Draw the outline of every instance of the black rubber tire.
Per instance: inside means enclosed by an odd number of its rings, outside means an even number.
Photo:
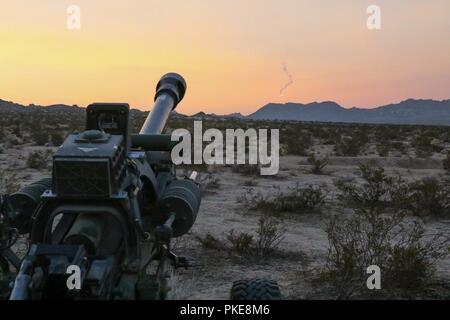
[[[282,298],[280,290],[277,283],[273,281],[262,279],[252,279],[248,280],[240,280],[234,282],[231,290],[230,297],[231,300],[279,300]]]

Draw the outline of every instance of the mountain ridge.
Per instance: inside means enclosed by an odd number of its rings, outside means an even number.
[[[423,99],[408,99],[400,102],[367,109],[355,107],[349,108],[345,108],[333,101],[315,102],[306,104],[289,102],[284,104],[276,103],[269,103],[245,118],[256,120],[271,120],[304,121],[337,122],[364,123],[410,124],[441,124],[450,125],[450,99],[443,100]]]
[[[239,113],[233,113],[225,115],[208,114],[201,111],[190,117],[203,119],[214,118],[227,118],[257,120],[305,121],[330,122],[357,123],[402,124],[443,125],[450,125],[450,99],[439,100],[427,99],[407,99],[397,103],[393,103],[369,109],[355,107],[349,108],[345,108],[333,101],[313,102],[304,104],[292,102],[282,103],[269,103],[260,108],[256,111],[246,116]],[[13,102],[0,99],[0,113],[5,112],[26,112],[39,111],[50,112],[54,111],[59,112],[81,112],[85,109],[76,105],[55,104],[47,106],[41,106],[33,104],[26,106]],[[132,112],[146,112],[136,109],[132,109]],[[184,115],[176,113],[180,116]]]

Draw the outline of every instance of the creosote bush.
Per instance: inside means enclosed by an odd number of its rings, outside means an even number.
[[[253,235],[244,232],[236,233],[234,229],[233,229],[227,234],[227,239],[231,246],[231,249],[241,254],[244,254],[249,253],[254,242]]]
[[[39,146],[43,146],[49,142],[49,134],[47,131],[39,130],[35,130],[37,131],[32,131],[31,134],[36,145]]]
[[[385,141],[387,142],[378,143],[376,146],[377,151],[379,156],[382,157],[386,157],[388,156],[390,151],[392,147],[389,141]]]
[[[416,152],[416,156],[420,158],[425,158],[430,157],[433,153],[442,151],[442,147],[439,146],[433,143],[434,135],[429,133],[430,132],[425,132],[413,138],[412,145]]]
[[[303,156],[307,156],[309,149],[313,146],[314,142],[312,137],[309,132],[299,132],[295,130],[288,129],[285,133],[281,135],[281,142],[286,146],[287,150],[287,154],[292,155]]]
[[[211,234],[209,233],[208,233],[203,236],[196,236],[196,239],[201,245],[204,249],[222,249],[223,247],[223,245],[221,241]]]
[[[258,224],[254,233],[240,232],[236,232],[234,229],[230,230],[226,236],[226,243],[223,242],[209,233],[208,233],[203,237],[197,236],[196,238],[202,246],[203,248],[219,250],[228,249],[230,252],[249,257],[262,258],[268,257],[275,252],[284,238],[285,229],[281,227],[281,223],[272,217],[267,216],[263,216],[258,220]]]
[[[282,241],[284,237],[285,230],[281,228],[280,223],[272,217],[263,216],[259,220],[258,224],[258,228],[256,232],[257,235],[256,240],[256,252],[259,257],[265,257],[274,252]]]
[[[208,191],[209,190],[216,190],[220,188],[220,179],[216,176],[214,174],[206,173],[207,174],[202,174],[198,180],[199,184],[200,183],[202,190]]]
[[[422,217],[448,217],[450,214],[450,188],[446,182],[441,182],[435,178],[427,178],[411,183],[407,183],[400,177],[390,177],[385,174],[383,168],[375,165],[360,165],[360,172],[364,182],[360,187],[354,182],[341,179],[336,180],[335,184],[340,192],[337,198],[347,205],[355,209],[382,210],[386,212],[393,212],[400,211]]]
[[[295,186],[290,188],[286,193],[281,192],[279,188],[276,188],[273,196],[269,196],[261,192],[255,192],[254,189],[247,189],[247,192],[238,198],[239,202],[243,203],[248,210],[258,210],[274,214],[286,212],[298,213],[319,211],[325,200],[325,194],[322,188],[311,186],[301,188],[299,184]]]
[[[356,157],[357,156],[363,151],[366,142],[354,136],[353,137],[345,136],[343,137],[342,137],[336,142],[335,147],[335,151],[337,155],[342,156]]]
[[[360,186],[348,181],[337,181],[336,185],[340,191],[339,198],[355,211],[350,218],[342,215],[332,218],[326,230],[329,242],[326,273],[334,287],[339,298],[349,298],[369,294],[366,285],[367,276],[366,271],[368,266],[375,265],[381,268],[383,283],[383,287],[389,294],[407,296],[423,290],[433,275],[435,262],[448,255],[449,237],[440,233],[430,236],[425,234],[423,222],[420,218],[410,216],[410,212],[416,215],[426,209],[431,210],[423,215],[448,211],[449,194],[442,192],[439,183],[434,179],[408,184],[399,179],[386,176],[383,169],[378,166],[361,165],[360,170],[364,183]]]
[[[317,158],[313,152],[308,158],[307,160],[310,165],[312,166],[311,171],[311,173],[318,175],[324,174],[324,168],[328,165],[329,161],[329,159],[328,157],[322,158]]]
[[[363,181],[363,185],[359,186],[354,182],[342,179],[336,179],[335,185],[341,193],[338,195],[338,199],[342,201],[346,204],[356,208],[366,208],[372,210],[375,208],[394,209],[403,206],[408,193],[408,189],[401,177],[390,177],[386,175],[384,169],[378,165],[370,164],[361,164],[359,167],[360,174]]]
[[[423,224],[419,221],[408,221],[403,214],[386,215],[376,211],[360,210],[350,218],[335,217],[331,220],[326,230],[329,242],[326,271],[325,275],[330,279],[338,298],[347,299],[352,297],[370,294],[366,286],[367,275],[366,268],[373,265],[380,267],[382,275],[382,287],[385,293],[396,295],[409,295],[422,291],[432,277],[436,261],[448,255],[448,237],[442,234],[437,234],[428,239],[425,234]]]
[[[410,185],[410,195],[408,198],[409,210],[415,215],[423,217],[446,217],[450,216],[450,192],[448,184],[439,182],[436,178],[426,178],[419,181],[415,182]]]
[[[47,169],[48,167],[50,158],[52,153],[50,149],[46,151],[34,151],[29,154],[27,161],[27,165],[29,168],[36,169]]]
[[[446,157],[443,161],[443,169],[446,170],[447,174],[450,174],[450,151],[448,151]]]

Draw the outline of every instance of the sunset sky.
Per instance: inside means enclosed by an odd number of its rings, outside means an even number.
[[[96,101],[127,102],[133,107],[144,109],[151,106],[156,83],[160,76],[169,71],[180,72],[187,80],[188,92],[178,111],[188,114],[203,111],[221,114],[236,112],[248,114],[269,102],[305,102],[332,100],[346,107],[371,107],[412,98],[450,99],[450,0],[444,0],[230,0],[139,0],[117,1],[95,0],[0,0],[0,99],[27,104],[77,104],[83,106]],[[368,31],[366,8],[372,4],[379,5],[382,13],[382,30]],[[81,30],[67,30],[67,7],[73,3],[81,8]],[[289,80],[282,66],[293,76],[294,83],[280,97],[280,90]]]

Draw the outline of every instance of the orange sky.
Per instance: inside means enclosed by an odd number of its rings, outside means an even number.
[[[342,1],[320,0],[141,0],[116,1],[96,0],[13,0],[0,0],[0,99],[23,103],[48,104],[60,103],[86,105],[95,101],[121,101],[142,109],[151,106],[155,85],[160,76],[169,71],[180,72],[188,81],[188,92],[178,111],[191,114],[201,110],[221,114],[233,112],[249,113],[269,102],[304,102],[333,100],[344,106],[370,107],[412,98],[450,99],[450,0],[371,0],[350,0]],[[370,32],[366,26],[368,4],[378,4],[382,10],[382,30]],[[67,6],[77,4],[81,9],[81,30],[71,31],[66,28]],[[288,80],[283,70],[285,63],[295,82],[280,96],[279,91]]]

